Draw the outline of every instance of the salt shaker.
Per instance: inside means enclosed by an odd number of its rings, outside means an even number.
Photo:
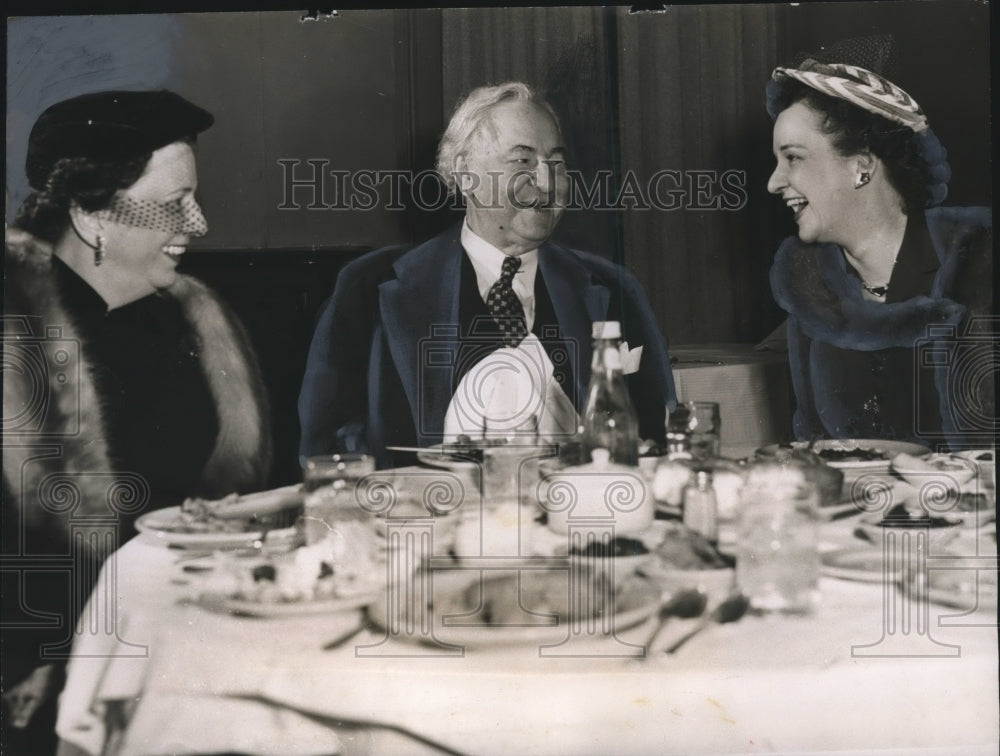
[[[698,468],[695,472],[693,479],[684,490],[683,501],[683,523],[689,529],[702,535],[705,539],[714,544],[718,542],[718,516],[716,495],[713,486],[711,470]]]

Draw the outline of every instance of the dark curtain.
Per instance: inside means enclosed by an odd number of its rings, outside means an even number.
[[[774,11],[771,7],[704,6],[672,8],[664,14],[629,14],[626,8],[444,10],[442,32],[445,119],[456,102],[474,86],[517,79],[542,90],[561,116],[571,158],[585,189],[599,192],[566,215],[557,232],[557,240],[624,262],[644,283],[663,330],[672,342],[757,341],[782,320],[767,293],[767,270],[774,247],[771,219],[775,211],[762,193],[770,162],[770,125],[763,108],[763,86],[776,58]],[[653,207],[648,182],[660,170],[681,171],[680,187],[697,180],[700,204],[712,203],[705,191],[718,198],[723,172],[730,171],[729,209],[693,209],[686,198],[675,211]],[[660,196],[669,202],[674,184],[669,176],[660,182]],[[603,185],[596,182],[603,173],[611,176]]]
[[[614,175],[599,199],[610,209],[585,208],[569,212],[557,231],[556,239],[621,261],[642,280],[662,328],[673,343],[760,342],[784,319],[771,298],[768,273],[777,244],[795,230],[790,214],[765,188],[774,163],[771,151],[771,122],[764,109],[764,87],[773,69],[801,50],[814,50],[846,37],[889,32],[898,37],[903,86],[919,100],[950,155],[954,173],[948,204],[987,204],[990,200],[989,48],[988,9],[983,3],[962,2],[824,3],[668,6],[663,12],[631,13],[629,8],[542,8],[445,10],[442,23],[442,98],[445,121],[456,101],[475,86],[518,78],[542,90],[561,114],[573,166],[589,187],[602,170]]]
[[[667,13],[634,15],[621,8],[618,17],[620,106],[622,167],[625,175],[633,171],[643,186],[660,171],[672,171],[659,182],[661,206],[624,213],[626,264],[643,281],[662,326],[672,343],[756,342],[782,321],[770,298],[767,275],[775,244],[776,207],[764,189],[772,164],[769,121],[764,108],[764,86],[775,64],[777,32],[775,6],[672,6]]]
[[[442,61],[444,124],[457,104],[472,88],[513,80],[522,81],[542,93],[559,114],[569,156],[570,169],[576,169],[589,184],[600,170],[614,171],[616,116],[613,99],[614,46],[607,41],[613,29],[604,21],[610,12],[598,7],[534,8],[451,9],[442,11]],[[556,233],[556,241],[612,258],[619,256],[619,235],[617,215],[597,210],[581,209],[567,212]]]

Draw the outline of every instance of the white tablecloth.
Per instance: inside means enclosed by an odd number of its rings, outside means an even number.
[[[998,737],[996,609],[967,613],[931,604],[925,627],[886,634],[885,607],[899,606],[894,588],[884,595],[882,585],[822,578],[822,605],[809,617],[748,616],[736,624],[712,626],[674,656],[661,655],[645,660],[594,657],[546,658],[533,646],[465,650],[464,655],[447,658],[423,655],[422,647],[401,645],[399,657],[370,658],[358,654],[357,646],[374,644],[380,637],[367,631],[338,651],[319,651],[321,645],[358,621],[358,614],[258,620],[213,612],[185,601],[193,589],[175,563],[179,553],[135,539],[124,546],[106,566],[100,581],[113,600],[100,608],[92,628],[79,636],[59,714],[59,736],[96,755],[103,746],[105,702],[125,700],[133,711],[120,753],[156,755],[231,751],[250,754],[400,753],[425,751],[415,741],[380,730],[336,728],[303,715],[298,709],[347,720],[376,720],[403,727],[464,753],[564,755],[861,752],[996,753]],[[903,642],[910,655],[883,658],[860,655],[856,647]],[[850,520],[824,525],[824,542],[850,539]],[[995,537],[983,537],[962,546],[996,559]],[[649,622],[619,633],[620,639],[641,644],[651,628]],[[661,644],[690,627],[692,621],[673,620]]]

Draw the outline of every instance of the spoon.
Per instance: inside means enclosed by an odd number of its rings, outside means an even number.
[[[665,625],[668,618],[672,616],[687,618],[696,617],[704,612],[707,602],[707,595],[699,589],[685,589],[676,593],[665,603],[660,607],[656,626],[645,643],[646,648],[651,647],[655,639],[659,636]]]
[[[360,623],[322,646],[323,651],[333,650],[342,646],[365,630],[371,629],[373,625],[368,613],[367,606],[361,609],[361,618]]]
[[[713,623],[725,624],[739,620],[747,611],[750,605],[749,599],[745,596],[737,593],[730,596],[723,601],[709,614],[703,617],[696,627],[666,649],[665,653],[671,654],[675,653],[692,638]]]

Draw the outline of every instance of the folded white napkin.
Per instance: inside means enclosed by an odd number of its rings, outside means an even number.
[[[623,372],[626,375],[633,374],[639,370],[643,348],[642,344],[634,349],[630,349],[627,341],[623,341],[619,346],[619,350]]]
[[[564,439],[575,432],[579,419],[574,407],[553,376],[553,366],[542,344],[534,334],[529,334],[518,346],[501,348],[488,355],[469,370],[458,385],[445,417],[444,442],[454,442],[460,434],[476,438],[516,438],[551,441]]]

